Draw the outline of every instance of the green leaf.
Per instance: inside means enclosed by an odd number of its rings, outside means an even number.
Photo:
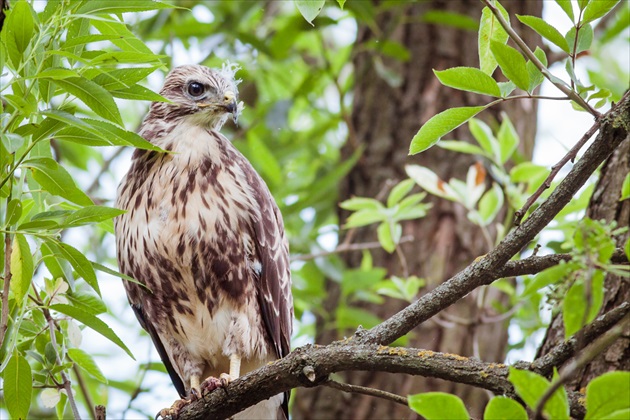
[[[107,380],[91,356],[87,353],[82,350],[75,348],[70,348],[67,352],[70,357],[80,368],[84,370],[98,381],[102,383],[107,384]]]
[[[563,278],[570,272],[576,268],[574,264],[560,262],[562,263],[546,269],[538,273],[526,286],[522,294],[523,298],[549,285],[562,282]]]
[[[483,417],[484,420],[527,420],[528,418],[526,410],[517,402],[507,397],[501,396],[495,396],[490,400],[485,409]]]
[[[586,289],[584,279],[579,279],[571,286],[567,292],[563,302],[563,319],[565,331],[565,336],[567,339],[578,331],[585,325],[593,321],[597,315],[601,307],[603,300],[603,291],[604,273],[600,270],[595,270],[592,275],[590,281],[590,289],[588,292],[590,296],[590,303],[587,299]]]
[[[493,160],[498,161],[500,160],[500,146],[491,129],[487,124],[480,120],[474,118],[469,121],[468,127],[471,133],[475,139],[486,152],[486,156]]]
[[[81,190],[77,187],[69,173],[61,166],[57,162],[50,158],[37,158],[24,161],[22,165],[31,169],[34,179],[51,194],[60,196],[79,205],[93,205],[92,200]]]
[[[20,199],[14,198],[7,205],[5,219],[5,224],[8,226],[15,224],[20,218],[22,214],[22,203]]]
[[[75,77],[79,77],[79,74],[73,70],[64,68],[57,68],[49,67],[40,73],[34,76],[35,78],[42,79],[42,78],[46,79],[57,80]]]
[[[498,84],[494,79],[484,72],[478,69],[470,67],[456,67],[441,71],[433,70],[435,74],[443,85],[457,89],[491,96],[500,97],[501,93]]]
[[[531,409],[535,409],[539,400],[550,385],[549,381],[543,377],[533,372],[517,369],[510,366],[508,379],[512,382],[517,393]],[[543,412],[550,418],[561,420],[569,419],[569,409],[567,396],[565,388],[560,386],[553,394],[546,403]]]
[[[385,251],[391,253],[395,251],[398,242],[399,242],[402,231],[401,225],[397,223],[393,223],[385,221],[378,225],[377,232],[378,240]]]
[[[415,184],[413,180],[409,179],[402,181],[395,186],[390,193],[387,200],[387,207],[392,207],[399,203],[411,190]]]
[[[50,309],[54,310],[71,317],[97,332],[117,345],[122,349],[133,359],[135,359],[132,353],[122,341],[107,324],[95,316],[76,307],[64,304],[55,304],[50,306]]]
[[[498,64],[493,54],[490,49],[491,42],[493,41],[505,44],[508,40],[509,36],[488,7],[483,7],[478,36],[478,52],[481,72],[482,71],[491,77]],[[494,6],[498,7],[505,20],[509,22],[509,15],[505,9],[496,1]]]
[[[14,153],[21,148],[25,141],[23,137],[18,134],[14,133],[1,133],[2,144],[6,149],[8,153]]]
[[[626,257],[627,258],[630,260],[630,236],[626,241],[625,246],[624,244],[624,249]]]
[[[141,100],[155,102],[170,102],[169,100],[147,88],[137,84],[129,87],[110,91],[111,95],[115,97],[123,99],[136,100]]]
[[[478,211],[484,226],[486,226],[492,222],[503,206],[504,198],[502,189],[497,183],[493,183],[492,188],[487,191],[481,198],[478,205],[479,209]]]
[[[128,88],[147,77],[147,76],[155,71],[158,67],[133,67],[131,68],[124,68],[116,69],[103,73],[99,73],[95,76],[87,76],[87,71],[84,75],[89,78],[93,77],[93,81],[107,90],[118,90]]]
[[[503,112],[502,115],[502,121],[497,137],[500,150],[500,163],[504,163],[508,161],[516,150],[520,140],[518,133],[512,124],[507,114]]]
[[[312,21],[318,16],[322,9],[325,3],[325,0],[294,0],[294,3],[306,21],[312,24]]]
[[[16,419],[27,419],[32,397],[32,373],[31,368],[27,360],[16,351],[14,351],[5,368],[3,374],[3,383],[4,401],[11,418]]]
[[[566,40],[558,30],[544,20],[536,16],[516,15],[520,21],[531,28],[544,38],[545,38],[557,46],[565,52],[570,53],[569,45]]]
[[[619,419],[630,418],[630,372],[624,371],[616,371],[614,372],[609,372],[591,380],[586,389],[586,413],[585,420],[617,418]]]
[[[101,14],[106,13],[110,14],[129,13],[134,13],[144,11],[157,10],[161,9],[174,8],[175,6],[152,0],[127,0],[123,3],[117,2],[113,2],[109,0],[91,0],[85,2],[76,12],[76,14]]]
[[[590,0],[578,0],[578,5],[580,9],[580,10],[584,10],[587,5],[589,4]],[[601,0],[597,0],[595,1],[599,1]]]
[[[537,87],[544,81],[544,77],[540,70],[536,66],[531,60],[528,60],[526,65],[529,76],[530,82],[528,91],[531,92]],[[548,64],[547,58],[544,51],[537,46],[534,54],[546,68]]]
[[[98,263],[92,262],[92,265],[94,269],[99,271],[104,272],[122,279],[139,285],[143,287],[148,291],[151,292],[151,291],[147,286],[131,277],[105,266]]]
[[[592,1],[585,7],[581,23],[582,25],[593,21],[604,16],[614,8],[618,4],[620,0],[595,0],[597,1]]]
[[[555,0],[556,2],[562,9],[572,22],[574,21],[574,16],[573,9],[572,0]]]
[[[437,145],[437,146],[447,150],[455,151],[456,152],[477,155],[486,156],[490,157],[484,150],[479,147],[464,141],[455,140],[451,141],[445,140],[441,140]]]
[[[529,74],[527,70],[525,58],[518,51],[511,47],[502,43],[494,41],[491,41],[490,48],[503,74],[519,88],[525,91],[529,88]]]
[[[587,51],[590,47],[592,43],[594,34],[593,35],[593,30],[590,24],[585,24],[587,25],[582,26],[579,32],[577,44],[575,54],[579,54],[580,52]],[[572,50],[573,50],[575,41],[576,28],[572,27],[567,33],[565,37]]]
[[[62,255],[72,266],[77,273],[100,295],[100,291],[96,275],[90,261],[77,249],[65,243],[57,243],[58,248]]]
[[[454,395],[440,392],[431,392],[413,395],[408,396],[408,404],[411,409],[428,420],[442,420],[446,419],[453,420],[469,420],[470,418],[464,404],[460,398]]]
[[[441,137],[460,126],[483,110],[485,106],[478,106],[476,107],[468,107],[450,108],[434,116],[423,125],[412,140],[410,148],[410,154],[416,154],[428,149],[440,140]]]
[[[630,173],[628,173],[625,178],[622,185],[621,194],[619,201],[622,201],[627,199],[630,198]]]
[[[339,204],[341,208],[352,211],[365,210],[383,210],[384,206],[377,200],[372,198],[358,197],[353,197],[347,200],[346,200]]]
[[[117,216],[125,213],[125,211],[114,208],[102,206],[87,206],[80,209],[69,215],[64,222],[62,226],[69,227],[73,227],[100,222],[111,219]]]
[[[74,77],[63,79],[50,79],[57,85],[65,91],[77,97],[98,115],[110,121],[111,121],[123,126],[123,122],[117,106],[112,96],[107,90],[90,80],[83,77]]]
[[[11,11],[7,23],[8,36],[13,36],[18,51],[21,54],[25,52],[33,36],[34,28],[34,23],[30,5],[25,1],[18,1],[11,7]]]
[[[16,301],[21,306],[24,297],[28,292],[33,274],[33,261],[29,245],[24,235],[20,234],[15,234],[11,252],[11,272],[12,276],[10,288],[14,295]]]
[[[386,217],[381,211],[368,209],[363,209],[365,210],[360,210],[350,215],[347,220],[343,228],[347,229],[364,226],[371,224],[376,222],[383,221]]]

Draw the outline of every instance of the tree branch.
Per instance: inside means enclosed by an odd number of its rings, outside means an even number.
[[[350,393],[354,393],[373,396],[387,400],[389,400],[402,405],[407,406],[408,402],[407,398],[385,391],[377,389],[355,385],[337,382],[338,381],[328,380],[321,385],[336,389],[346,392]]]
[[[236,379],[226,388],[219,388],[201,399],[182,408],[178,418],[184,420],[211,418],[226,418],[247,407],[285,391],[298,387],[330,386],[329,375],[336,372],[359,370],[409,374],[435,378],[466,384],[485,389],[497,394],[517,398],[514,390],[507,378],[509,372],[508,366],[498,363],[486,363],[473,358],[421,349],[381,346],[370,344],[361,344],[358,339],[367,330],[359,330],[353,337],[324,346],[309,345],[296,349],[287,356]],[[553,366],[558,366],[581,350],[573,337],[565,343],[560,344],[547,355],[534,362],[517,362],[514,366],[520,369],[531,370],[541,374],[549,373]],[[607,332],[630,314],[630,303],[626,302],[595,320],[575,335],[585,337],[584,342],[593,341]],[[353,392],[369,393],[384,398],[382,391],[369,389],[359,391],[355,385],[340,384],[331,386]],[[570,394],[571,413],[583,413],[583,408],[579,402],[579,395]],[[391,397],[402,403],[401,397],[392,394],[385,398]]]
[[[624,120],[630,113],[630,100],[626,94],[622,101],[603,117],[603,123],[597,138],[554,191],[530,216],[524,223],[514,229],[499,243],[495,249],[422,297],[385,321],[368,331],[362,339],[362,343],[388,344],[403,336],[415,327],[465,296],[479,286],[490,284],[497,278],[496,273],[502,270],[508,261],[536,237],[538,233],[552,221],[555,216],[575,195],[601,163],[618,147],[628,134],[628,122]]]
[[[394,348],[378,345],[392,342],[480,286],[489,284],[497,278],[530,273],[558,263],[569,256],[534,256],[518,262],[509,261],[539,233],[572,198],[596,169],[628,135],[630,102],[626,94],[621,102],[605,115],[597,138],[546,201],[541,204],[522,225],[512,230],[494,250],[398,313],[370,330],[360,330],[348,339],[325,346],[311,345],[296,349],[287,356],[236,379],[226,388],[221,388],[186,406],[180,412],[179,419],[226,418],[249,406],[295,387],[312,387],[322,385],[331,373],[349,370],[379,371],[427,376],[480,387],[501,395],[516,397],[507,377],[508,369],[504,364],[484,363],[476,359],[418,349]],[[561,344],[546,356],[532,363],[522,362],[515,365],[520,368],[544,371],[564,362],[580,349],[573,338]],[[625,303],[584,328],[576,335],[587,338],[582,342],[588,342],[607,331],[630,311],[630,304]],[[583,412],[578,396],[571,394],[572,413]]]

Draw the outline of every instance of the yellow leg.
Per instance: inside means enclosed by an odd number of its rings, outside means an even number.
[[[200,376],[198,375],[191,375],[190,381],[191,387],[191,393],[195,393],[198,397],[202,395],[201,393],[200,382]]]
[[[229,357],[230,361],[230,365],[229,374],[232,379],[237,379],[240,375],[241,357],[238,355],[234,354]]]

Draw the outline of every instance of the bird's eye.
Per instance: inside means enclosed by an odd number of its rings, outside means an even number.
[[[191,96],[196,97],[197,97],[201,96],[204,92],[204,87],[201,83],[197,82],[191,82],[188,86],[188,92]]]

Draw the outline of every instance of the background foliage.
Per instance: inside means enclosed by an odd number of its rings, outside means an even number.
[[[0,326],[0,366],[4,407],[12,417],[60,418],[73,416],[68,394],[75,393],[78,415],[93,414],[95,404],[105,404],[113,418],[129,415],[150,417],[177,396],[171,391],[147,395],[159,383],[167,391],[168,380],[150,347],[148,336],[136,341],[139,329],[126,306],[119,281],[114,259],[112,218],[121,213],[112,207],[116,186],[128,162],[130,147],[154,148],[135,133],[150,100],[163,100],[154,91],[171,66],[195,61],[217,68],[227,59],[240,65],[240,93],[246,107],[238,126],[226,127],[227,134],[266,180],[283,213],[291,244],[296,319],[295,346],[313,340],[315,314],[328,321],[326,328],[344,330],[375,326],[381,319],[361,308],[361,302],[382,302],[385,296],[412,302],[426,281],[407,272],[395,276],[372,264],[369,248],[378,246],[393,254],[404,241],[401,225],[407,220],[424,217],[432,208],[425,200],[428,193],[461,204],[474,224],[481,227],[490,250],[512,226],[513,215],[546,178],[549,169],[525,160],[516,149],[520,140],[508,115],[495,128],[474,117],[485,107],[450,109],[432,118],[409,142],[413,154],[435,145],[457,152],[476,155],[489,165],[472,164],[465,179],[440,180],[431,169],[412,164],[405,169],[409,177],[378,197],[356,197],[338,204],[337,185],[360,157],[360,150],[348,159],[341,159],[340,148],[348,138],[354,76],[350,61],[358,22],[370,25],[377,8],[397,7],[395,3],[345,2],[323,6],[323,2],[216,2],[178,1],[175,6],[151,1],[58,1],[40,2],[14,1],[7,12],[0,43],[1,83],[0,209],[3,239],[0,262],[3,269],[2,322]],[[501,308],[522,339],[511,340],[513,349],[523,349],[529,336],[546,326],[545,302],[561,304],[567,337],[594,318],[600,306],[604,273],[624,269],[609,262],[615,247],[613,238],[626,232],[581,217],[594,188],[591,184],[562,212],[539,242],[548,251],[571,251],[575,259],[514,283],[499,280],[494,285],[510,297],[510,308]],[[597,21],[617,5],[617,1],[556,2],[574,25],[565,35],[538,17],[520,15],[518,19],[547,39],[549,48],[532,52],[542,66],[556,62],[551,83],[563,86],[577,107],[605,110],[627,90],[628,68],[612,57],[608,45],[627,45],[629,7],[623,4],[600,26]],[[432,15],[435,24],[463,25],[480,32],[480,69],[457,68],[434,72],[442,84],[495,98],[493,103],[513,99],[517,87],[530,94],[544,80],[542,69],[510,45],[488,8],[478,24],[457,16]],[[379,243],[364,247],[361,266],[346,268],[334,250],[341,229],[358,229],[376,224]],[[442,394],[424,394],[410,398],[410,406],[427,418],[433,417],[426,407],[451,407],[454,418],[468,418],[465,409]],[[382,56],[407,61],[409,51],[395,42],[361,44],[378,62]],[[547,389],[548,379],[522,376],[515,369],[510,377],[525,402],[533,408],[540,395],[527,396],[518,389]],[[606,390],[627,379],[616,374],[594,381],[587,395],[587,407],[597,407]],[[325,277],[340,283],[343,298],[333,312],[323,306]],[[525,411],[511,400],[497,398],[486,409],[486,417],[512,409],[523,419]],[[438,140],[461,124],[467,124],[477,143]],[[566,396],[559,394],[547,408],[567,416]],[[398,83],[396,72],[381,64],[381,76],[390,83]],[[491,76],[497,65],[507,81],[497,83]],[[338,205],[352,213],[346,220],[338,220]],[[578,58],[588,50],[590,57],[584,66]]]

